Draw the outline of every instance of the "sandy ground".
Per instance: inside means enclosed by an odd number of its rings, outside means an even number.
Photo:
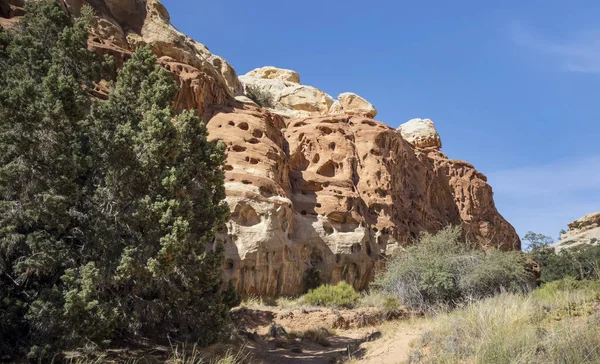
[[[268,307],[247,307],[237,310],[233,315],[235,324],[249,339],[246,348],[250,353],[253,363],[267,364],[286,363],[341,363],[345,362],[382,364],[405,363],[412,351],[410,344],[421,336],[420,330],[405,324],[406,318],[401,315],[386,316],[375,310],[333,310],[329,309],[311,310],[284,310]],[[306,330],[323,328],[329,330],[332,334],[328,339],[331,346],[323,346],[311,341],[296,339],[284,348],[277,346],[277,340],[269,336],[269,330],[272,324],[280,325],[289,334],[302,332]]]

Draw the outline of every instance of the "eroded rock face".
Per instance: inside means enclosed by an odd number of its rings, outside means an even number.
[[[277,72],[263,72],[265,69],[259,69],[250,72],[244,76],[240,76],[239,79],[244,86],[247,95],[251,94],[253,88],[258,89],[270,97],[271,105],[269,105],[269,111],[292,118],[305,117],[315,115],[322,115],[328,113],[334,101],[332,97],[320,89],[310,86],[302,85],[296,82],[286,80],[296,78],[283,70],[277,69]]]
[[[89,44],[95,52],[113,54],[120,64],[129,57],[137,45],[150,44],[161,65],[173,73],[180,89],[174,104],[178,110],[193,109],[206,120],[210,139],[223,141],[227,145],[226,186],[231,219],[219,238],[225,242],[227,258],[224,268],[226,278],[232,278],[240,292],[247,294],[282,295],[304,292],[304,274],[310,267],[320,270],[323,282],[335,283],[344,279],[358,289],[366,288],[373,277],[375,268],[394,250],[411,243],[423,231],[434,232],[449,224],[463,225],[466,238],[481,245],[506,249],[520,249],[520,241],[515,231],[496,210],[491,189],[485,177],[466,162],[450,160],[440,151],[441,141],[431,121],[418,119],[402,126],[398,131],[372,119],[377,114],[373,105],[356,94],[342,94],[337,101],[319,89],[301,84],[297,73],[272,67],[258,69],[238,78],[233,68],[223,59],[210,53],[206,47],[184,35],[171,26],[166,9],[157,0],[89,0],[99,14]],[[253,103],[243,92],[250,84],[275,94],[273,108],[266,110]],[[67,0],[63,3],[73,15],[77,15],[84,1]],[[93,93],[97,97],[105,97],[109,91],[101,83]]]
[[[411,243],[421,231],[435,231],[449,224],[464,224],[465,237],[482,245],[508,250],[520,248],[520,240],[512,227],[499,215],[494,206],[491,189],[484,176],[467,163],[449,160],[440,151],[420,152],[403,139],[400,133],[384,124],[365,117],[347,115],[300,118],[288,122],[276,115],[249,107],[244,110],[219,110],[207,125],[212,138],[222,140],[227,144],[229,156],[226,168],[227,198],[232,214],[227,234],[223,234],[227,251],[226,273],[236,281],[240,291],[246,294],[295,294],[304,291],[303,276],[308,268],[314,267],[320,270],[323,281],[334,283],[343,279],[359,288],[365,288],[372,279],[375,267],[394,250]]]
[[[566,234],[561,234],[561,238],[559,242],[556,243],[552,246],[558,251],[582,245],[600,245],[600,212],[588,214],[581,218],[574,221],[568,225],[569,229]]]
[[[194,109],[199,115],[207,117],[207,107],[216,104],[235,104],[235,96],[243,95],[242,86],[233,67],[222,58],[211,53],[208,48],[175,29],[170,23],[170,16],[164,5],[157,0],[66,0],[62,3],[73,16],[77,16],[85,3],[91,5],[97,12],[93,32],[90,38],[90,48],[100,53],[112,54],[119,61],[123,61],[130,56],[137,46],[150,45],[165,67],[176,75],[176,80],[180,88],[176,103],[177,110]]]

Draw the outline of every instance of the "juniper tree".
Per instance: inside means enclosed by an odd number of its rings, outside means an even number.
[[[91,12],[87,11],[74,22],[53,0],[28,4],[28,13],[15,31],[8,33],[0,32],[0,205],[0,352],[3,357],[25,350],[39,359],[62,349],[92,342],[103,344],[113,339],[139,335],[159,339],[171,336],[209,344],[219,339],[227,319],[228,306],[238,298],[234,291],[221,291],[222,246],[213,239],[227,217],[223,180],[224,146],[208,141],[206,127],[192,112],[174,113],[171,102],[177,90],[169,73],[160,67],[149,48],[140,48],[124,66],[107,101],[89,102],[88,90],[101,64],[87,48],[88,28]]]
[[[107,101],[99,101],[94,105],[92,115],[96,131],[97,149],[98,187],[94,201],[104,218],[99,243],[107,257],[100,269],[110,276],[114,289],[121,293],[115,297],[122,317],[126,318],[127,331],[148,336],[179,335],[208,345],[218,339],[227,315],[228,308],[220,291],[223,248],[213,241],[216,233],[224,224],[228,215],[228,209],[222,201],[225,196],[223,180],[224,145],[207,142],[207,131],[203,123],[190,110],[175,116],[172,107],[172,101],[177,91],[171,75],[157,64],[156,58],[147,46],[138,50],[119,72],[114,90]]]
[[[41,325],[25,317],[31,304],[43,302],[54,294],[53,287],[57,285],[65,269],[78,264],[78,247],[82,245],[85,235],[82,229],[86,215],[80,202],[84,193],[80,182],[88,163],[78,141],[83,137],[81,123],[89,109],[89,102],[82,88],[91,81],[90,55],[86,48],[88,18],[83,17],[74,24],[59,6],[50,2],[28,4],[28,13],[13,35],[2,37],[3,46],[0,100],[0,293],[2,300],[0,307],[0,318],[3,334],[0,343],[0,352],[9,352],[36,332]]]

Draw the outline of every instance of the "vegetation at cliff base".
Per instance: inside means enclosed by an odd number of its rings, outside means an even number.
[[[562,283],[560,287],[541,288],[530,295],[504,293],[495,297],[467,302],[454,311],[439,312],[427,322],[423,324],[425,331],[413,345],[414,349],[409,358],[408,363],[456,363],[461,362],[478,363],[600,363],[600,317],[596,312],[600,299],[600,293],[592,283],[568,287],[570,283]]]
[[[16,30],[0,33],[0,329],[0,357],[8,358],[24,354],[42,361],[60,360],[60,349],[88,346],[99,347],[134,337],[141,337],[161,341],[171,337],[206,345],[221,339],[228,320],[229,307],[237,302],[236,292],[222,290],[221,268],[224,252],[214,236],[228,218],[223,181],[224,145],[208,142],[205,125],[191,111],[175,115],[171,105],[177,90],[171,76],[160,66],[149,48],[140,48],[118,73],[107,101],[91,101],[87,93],[107,64],[87,50],[88,25],[92,14],[88,7],[75,22],[53,1],[28,3],[28,12]]]
[[[435,234],[423,233],[416,244],[410,246],[399,253],[388,262],[385,269],[377,276],[372,288],[397,298],[401,304],[414,309],[425,309],[443,305],[455,305],[465,300],[489,297],[505,291],[516,292],[526,292],[532,288],[534,278],[526,257],[520,251],[507,252],[494,250],[486,252],[479,248],[471,247],[462,240],[460,227],[448,227]]]
[[[341,308],[350,308],[354,307],[360,298],[360,294],[355,291],[353,287],[344,281],[342,281],[335,285],[325,284],[311,290],[303,296],[303,301],[310,305]]]
[[[524,239],[530,242],[528,254],[532,260],[539,264],[540,270],[540,283],[546,283],[570,277],[580,280],[600,280],[600,246],[584,244],[573,247],[566,247],[558,252],[551,246],[552,238],[539,234],[530,232],[525,235]]]

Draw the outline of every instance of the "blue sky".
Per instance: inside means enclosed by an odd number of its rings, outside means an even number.
[[[600,211],[600,22],[600,2],[552,0],[462,1],[333,1],[163,0],[176,27],[230,62],[240,75],[267,64],[300,72],[302,83],[319,87],[333,96],[346,91],[355,92],[372,102],[379,111],[378,119],[394,127],[414,117],[432,118],[443,140],[443,150],[450,158],[467,160],[488,176],[495,193],[497,207],[522,236],[529,230],[557,237],[559,230],[571,221],[589,212]]]

